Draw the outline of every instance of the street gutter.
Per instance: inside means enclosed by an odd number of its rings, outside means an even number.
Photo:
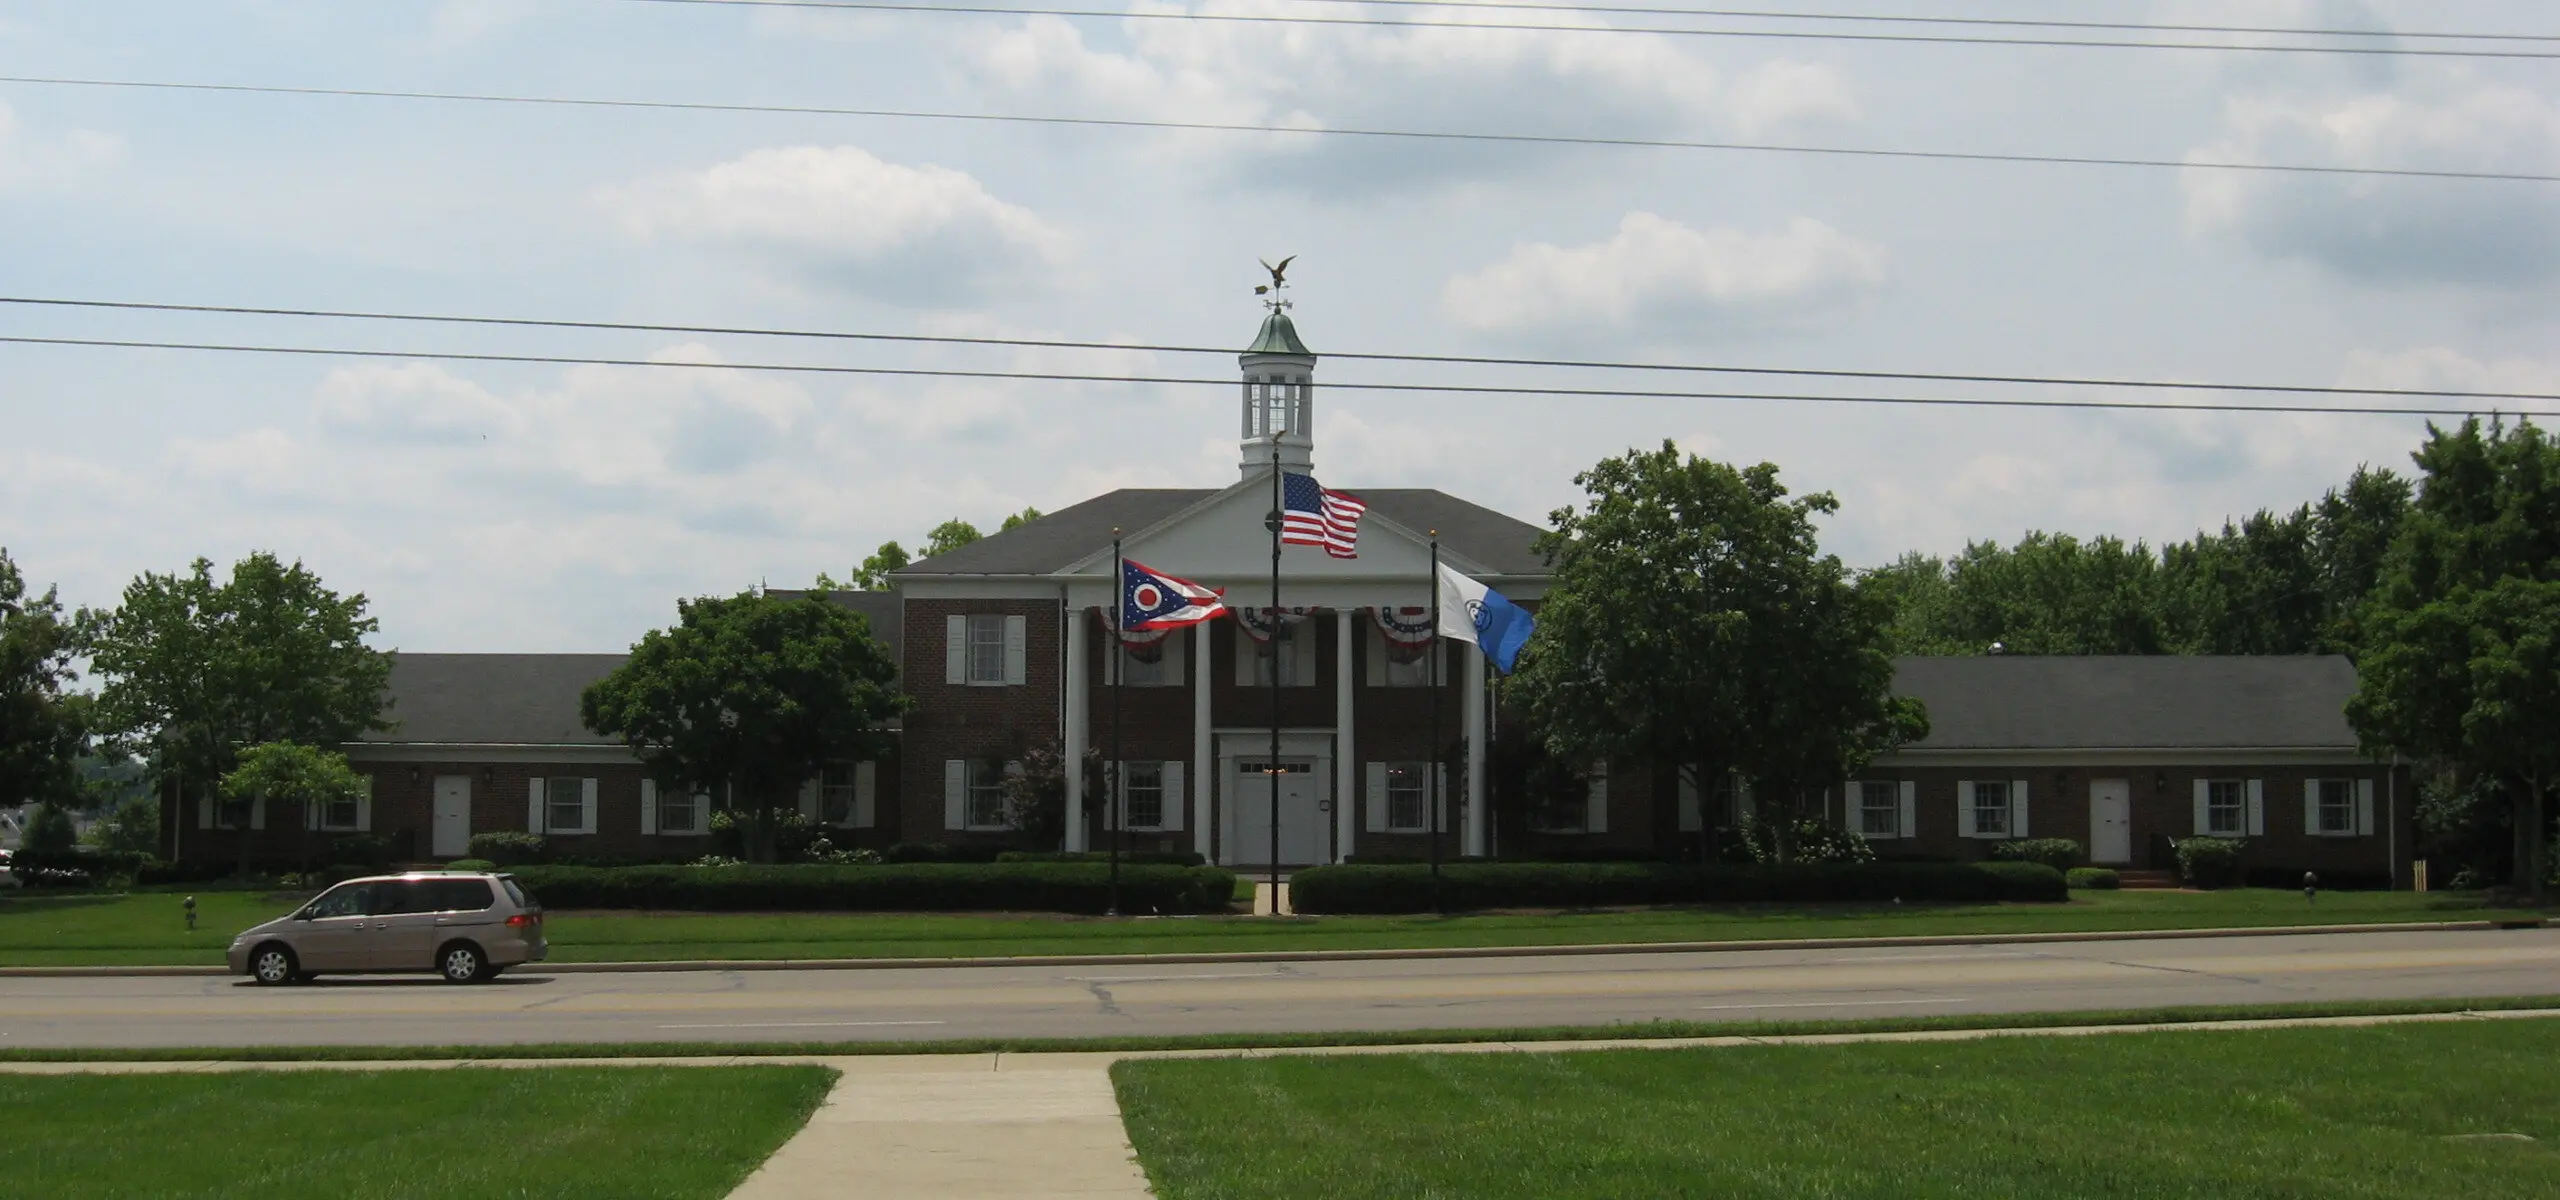
[[[1952,935],[1928,935],[1540,945],[949,957],[623,961],[527,964],[515,970],[559,974],[610,973],[887,970],[1069,966],[1159,965],[1521,958],[1645,954],[1669,954],[2134,941],[2405,932],[2483,931],[2541,927],[2539,920],[2485,919],[2462,921]],[[129,966],[0,966],[0,978],[195,977],[230,975],[223,966],[137,965]]]

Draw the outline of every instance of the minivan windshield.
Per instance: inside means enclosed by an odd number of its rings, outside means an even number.
[[[373,890],[373,884],[355,883],[341,885],[321,895],[306,908],[304,915],[312,919],[362,916],[368,913]]]

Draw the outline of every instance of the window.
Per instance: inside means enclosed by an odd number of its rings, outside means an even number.
[[[382,916],[426,913],[436,911],[427,881],[396,881],[377,884],[373,903],[370,910],[371,915]]]
[[[658,793],[658,833],[663,834],[697,834],[705,831],[704,819],[708,796],[679,788],[661,788]]]
[[[2355,781],[2344,779],[2323,779],[2315,781],[2317,801],[2316,833],[2327,836],[2354,836],[2356,831]]]
[[[1276,661],[1279,673],[1278,686],[1287,687],[1312,685],[1312,678],[1300,678],[1311,664],[1312,654],[1301,652],[1297,641],[1302,637],[1313,638],[1312,630],[1305,621],[1284,620],[1271,639],[1256,643],[1254,686],[1273,687],[1272,672]]]
[[[2010,832],[2010,784],[1999,781],[1977,781],[1972,784],[1972,795],[1969,799],[1973,812],[1976,835],[1982,837],[2007,837]]]
[[[2246,832],[2246,785],[2242,780],[2213,780],[2206,783],[2206,826],[2202,832],[2209,836],[2224,837],[2240,837]]]
[[[361,818],[361,805],[359,799],[353,795],[340,798],[333,798],[322,805],[319,815],[320,828],[329,831],[353,831],[358,829]]]
[[[1747,780],[1737,772],[1727,772],[1717,782],[1713,799],[1716,822],[1722,827],[1739,828],[1743,818],[1751,812],[1751,791]]]
[[[1008,825],[1005,808],[1004,783],[1006,775],[1004,761],[997,759],[973,759],[968,761],[965,800],[967,825],[972,828],[1002,828]]]
[[[429,880],[421,885],[426,895],[425,911],[446,912],[477,912],[493,907],[494,897],[487,881],[475,879]]]
[[[1386,790],[1387,824],[1392,831],[1420,831],[1427,828],[1426,809],[1430,764],[1425,762],[1387,763],[1386,770]]]
[[[982,614],[967,616],[965,626],[966,682],[972,685],[1003,685],[1006,681],[1005,617],[1000,614]]]
[[[824,767],[821,776],[821,819],[826,825],[847,826],[854,822],[857,793],[855,764],[837,764]]]
[[[1120,649],[1120,668],[1126,685],[1136,687],[1164,686],[1168,684],[1166,656],[1160,641],[1155,647],[1152,657],[1140,657],[1145,651],[1123,645]]]
[[[1869,838],[1892,838],[1901,836],[1899,785],[1893,781],[1864,781],[1859,784],[1858,809],[1859,831]]]
[[[1158,829],[1164,825],[1164,764],[1160,762],[1124,762],[1125,826],[1137,829]]]
[[[314,901],[306,912],[313,919],[361,916],[368,915],[375,884],[348,884],[328,891]]]
[[[585,779],[556,777],[544,780],[545,828],[548,832],[560,834],[578,834],[591,832],[586,823],[586,810],[584,801]]]

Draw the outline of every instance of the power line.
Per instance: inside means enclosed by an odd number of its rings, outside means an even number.
[[[1787,12],[1759,10],[1504,2],[1497,0],[1300,0],[1300,2],[1400,7],[1572,12],[1618,15],[1674,16],[1910,25],[2077,29],[2140,32],[2209,33],[2260,35],[2433,39],[2442,40],[2560,42],[2560,35],[2434,31],[2246,26],[1970,17]]]
[[[1116,10],[900,3],[884,0],[632,0],[639,3],[789,8],[943,16],[1041,16],[1118,20],[1178,21],[1229,24],[1452,29],[1544,33],[1627,34],[1748,39],[2112,49],[2172,50],[2534,60],[2560,58],[2560,51],[2344,45],[2285,45],[2052,38],[2010,38],[1975,35],[1886,33],[1683,27],[1582,25],[1426,20],[1374,17],[1338,17],[1152,10]]]
[[[343,310],[0,296],[0,304],[84,309],[326,319],[617,332],[634,332],[945,345],[1227,356],[1237,352],[1231,347],[821,330]],[[2128,389],[2464,399],[2560,401],[2560,393],[2513,392],[2305,385],[1810,368],[1395,353],[1328,352],[1323,357],[1339,360],[1444,365],[1551,368]]]
[[[1801,154],[1855,158],[2231,171],[2369,177],[2394,177],[2560,184],[2560,174],[2140,158],[1889,149],[1690,140],[1340,127],[1312,128],[1261,124],[892,109],[289,86],[36,76],[0,76],[0,84],[211,93],[557,106],[581,108],[822,116],[1194,132],[1241,133],[1502,144]]]
[[[325,357],[839,375],[1236,388],[1238,379],[1193,377],[770,363],[715,363],[581,356],[427,351],[0,335],[0,344]],[[1932,407],[2384,416],[2467,417],[2481,414],[2479,409],[2301,404],[2173,403],[2164,401],[1847,395],[1812,393],[1726,392],[1328,381],[1327,390],[1598,399],[1725,400]],[[2560,418],[2560,411],[2519,411],[2505,415],[2535,418]]]

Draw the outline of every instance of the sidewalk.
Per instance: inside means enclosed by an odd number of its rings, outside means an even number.
[[[608,1065],[717,1066],[756,1063],[817,1063],[839,1071],[838,1081],[812,1120],[732,1194],[733,1200],[816,1200],[844,1196],[918,1197],[927,1200],[1009,1200],[1022,1197],[1146,1197],[1152,1194],[1126,1138],[1108,1071],[1120,1059],[1424,1053],[1515,1053],[1966,1040],[2013,1036],[2089,1036],[2122,1033],[2379,1025],[2422,1022],[2560,1018],[2560,1009],[2519,1010],[2176,1023],[1765,1036],[1134,1052],[813,1057],[644,1058],[251,1063],[0,1063],[0,1073],[27,1074],[492,1068]]]

